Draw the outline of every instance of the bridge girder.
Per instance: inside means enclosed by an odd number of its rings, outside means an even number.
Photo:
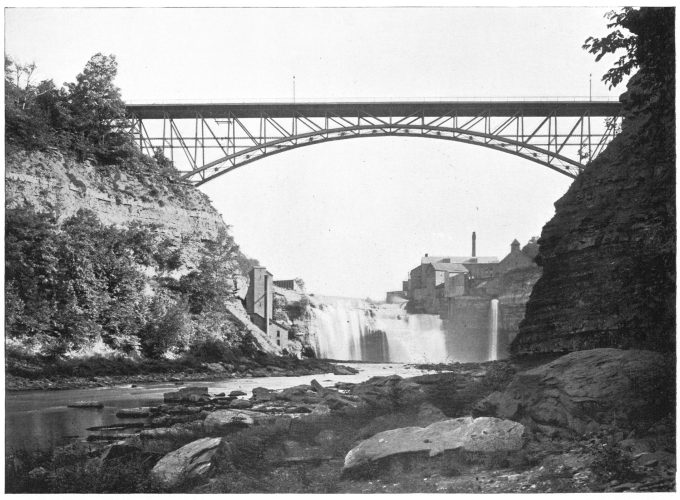
[[[140,148],[148,153],[159,147],[176,165],[184,163],[182,178],[198,186],[240,167],[275,154],[306,146],[345,139],[373,137],[414,137],[431,138],[472,144],[519,156],[573,178],[606,147],[620,129],[619,103],[561,102],[540,102],[521,102],[514,106],[509,103],[439,103],[437,108],[410,102],[406,109],[399,103],[354,104],[348,109],[346,103],[325,106],[318,104],[275,104],[268,113],[267,105],[194,105],[193,112],[190,105],[142,105],[128,106],[131,130],[135,134]],[[412,113],[383,115],[389,109]],[[180,150],[185,157],[176,158],[175,150]]]

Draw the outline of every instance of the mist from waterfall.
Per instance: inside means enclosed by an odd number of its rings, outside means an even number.
[[[495,298],[491,300],[489,319],[489,360],[494,361],[498,359],[498,305],[499,301]]]
[[[407,314],[402,304],[384,304],[374,305],[360,299],[314,296],[312,303],[312,317],[310,328],[316,335],[316,352],[319,357],[342,360],[351,360],[417,363],[434,363],[451,361],[446,348],[445,336],[439,316],[424,314]]]

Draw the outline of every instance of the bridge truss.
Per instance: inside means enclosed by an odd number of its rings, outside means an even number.
[[[184,179],[197,185],[202,184],[242,166],[285,151],[331,141],[373,137],[418,137],[454,141],[485,147],[524,158],[574,178],[599,154],[620,130],[620,104],[616,102],[579,101],[575,102],[553,101],[478,102],[474,101],[438,102],[213,104],[139,104],[127,106],[130,127],[141,149],[150,155],[159,147],[182,173]]]

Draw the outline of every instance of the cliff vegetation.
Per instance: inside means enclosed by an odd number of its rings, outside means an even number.
[[[76,81],[57,88],[52,81],[32,82],[35,66],[5,61],[6,143],[5,293],[6,301],[5,327],[9,374],[25,376],[45,374],[32,365],[85,356],[126,356],[141,360],[190,356],[216,361],[269,348],[228,311],[227,304],[240,307],[232,275],[245,274],[255,261],[245,257],[206,196],[181,181],[172,165],[158,150],[153,158],[142,154],[123,125],[125,107],[113,82],[117,70],[114,56],[94,55]]]

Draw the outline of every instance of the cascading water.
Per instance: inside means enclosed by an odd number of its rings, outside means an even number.
[[[498,306],[499,300],[494,298],[492,299],[490,304],[489,325],[489,360],[494,361],[498,359]]]
[[[331,359],[348,360],[433,363],[450,361],[446,348],[445,337],[441,319],[436,315],[406,313],[402,305],[394,304],[373,305],[361,299],[354,299],[316,296],[313,301],[311,329],[316,335],[316,352],[318,356]]]

